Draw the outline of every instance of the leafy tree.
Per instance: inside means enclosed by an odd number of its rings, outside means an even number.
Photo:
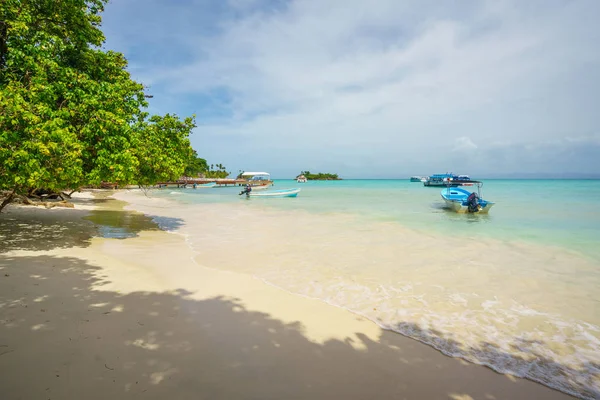
[[[230,173],[223,169],[224,170],[216,170],[208,171],[205,173],[205,177],[208,178],[216,178],[223,179],[228,177]]]
[[[208,171],[208,165],[206,160],[202,158],[198,157],[197,152],[193,149],[191,155],[187,163],[187,165],[184,171],[184,175],[190,177],[199,175]]]
[[[127,62],[123,54],[99,49],[105,38],[99,28],[105,0],[3,0],[0,6],[0,189],[11,190],[11,195],[31,192],[32,188],[43,188],[55,191],[87,185],[97,185],[104,181],[120,184],[134,183],[147,184],[182,173],[192,151],[187,139],[194,125],[193,118],[180,119],[171,115],[150,117],[143,110],[147,105],[142,85],[132,80],[126,69]]]
[[[139,164],[137,171],[136,182],[141,185],[151,185],[160,181],[172,181],[182,176],[194,151],[191,149],[188,137],[189,133],[195,126],[193,117],[181,120],[175,116],[167,114],[165,117],[155,116],[150,117],[149,122],[143,122],[140,127],[136,130],[135,145],[132,151]]]
[[[224,179],[222,178],[227,178],[230,174],[231,173],[226,171],[226,167],[219,163],[220,164],[211,164],[209,169],[204,172],[203,173],[206,178],[212,178],[214,179],[219,178]]]

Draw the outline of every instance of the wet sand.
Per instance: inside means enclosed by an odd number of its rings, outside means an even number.
[[[245,275],[213,270],[195,264],[193,254],[181,236],[160,231],[147,217],[122,209],[122,203],[81,198],[74,209],[37,209],[10,206],[0,219],[0,399],[165,399],[455,399],[566,399],[571,397],[529,381],[495,373],[490,369],[445,356],[422,343],[383,330],[364,318],[315,300],[293,295]],[[180,221],[168,221],[176,226]]]

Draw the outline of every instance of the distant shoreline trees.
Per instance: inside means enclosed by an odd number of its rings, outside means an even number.
[[[211,164],[211,168],[206,170],[201,173],[206,178],[215,178],[222,179],[227,178],[230,174],[230,172],[227,172],[225,167],[221,164],[214,164],[216,165]]]
[[[309,171],[301,171],[301,173],[295,178],[297,178],[302,175],[308,180],[342,180],[342,179],[338,177],[338,174],[326,173],[319,173],[313,174]]]

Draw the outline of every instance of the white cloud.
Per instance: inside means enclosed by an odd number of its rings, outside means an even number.
[[[273,171],[316,165],[313,169],[346,168],[348,158],[369,164],[370,170],[379,175],[393,171],[424,173],[450,169],[454,160],[446,149],[486,150],[492,142],[529,143],[590,135],[599,122],[593,107],[600,99],[600,59],[596,47],[600,31],[592,16],[600,7],[596,1],[510,1],[464,2],[447,6],[437,1],[416,1],[378,0],[373,2],[332,0],[276,1],[230,0],[231,9],[216,13],[209,33],[190,23],[180,10],[173,14],[175,21],[163,14],[164,26],[155,29],[150,36],[185,37],[185,62],[167,66],[148,63],[140,76],[151,77],[153,84],[164,89],[164,96],[178,96],[189,109],[195,100],[201,116],[210,112],[210,103],[197,100],[199,94],[213,93],[216,88],[229,94],[227,117],[199,120],[197,147],[210,152],[209,156],[235,168],[248,169],[238,159],[258,164]],[[196,2],[198,9],[188,9],[190,15],[201,15],[211,2]],[[244,141],[244,149],[230,152],[231,144]],[[413,171],[414,165],[422,165],[427,171]],[[123,40],[113,27],[111,35]],[[298,164],[283,166],[284,161]],[[329,149],[325,158],[322,149]]]
[[[460,137],[456,139],[455,140],[454,151],[458,151],[473,150],[477,149],[478,146],[468,137]]]

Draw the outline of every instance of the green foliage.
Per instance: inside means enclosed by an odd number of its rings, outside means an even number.
[[[142,85],[132,80],[126,69],[128,63],[122,54],[99,49],[105,38],[100,29],[100,15],[106,0],[3,0],[0,6],[0,188],[24,192],[31,188],[58,190],[86,185],[96,185],[103,181],[125,184],[129,183],[150,184],[182,175],[193,153],[187,138],[195,125],[193,118],[180,119],[172,115],[150,117],[143,110],[147,105]]]
[[[202,158],[198,157],[196,150],[192,150],[191,155],[188,159],[187,164],[184,171],[184,175],[188,177],[194,177],[199,175],[205,178],[225,178],[229,176],[231,172],[227,172],[225,167],[221,164],[212,164],[209,166],[206,160]]]
[[[341,178],[339,178],[337,174],[325,173],[319,173],[313,174],[309,172],[311,171],[301,171],[301,172],[296,178],[301,175],[304,175],[307,179],[308,180],[341,180]]]
[[[96,77],[83,74],[77,67],[77,55],[88,51],[91,45],[96,46],[101,44],[104,38],[97,26],[100,20],[97,14],[103,8],[100,1],[89,1],[89,9],[84,1],[54,2],[6,0],[0,7],[0,188],[45,187],[52,189],[81,181],[84,176],[83,169],[86,146],[77,139],[84,121],[77,108],[68,98],[67,91],[73,89],[81,92],[72,94],[86,99],[86,89]]]
[[[225,167],[221,164],[211,164],[210,168],[208,171],[204,172],[204,176],[207,178],[221,178],[219,179],[227,178],[230,174],[230,172],[227,172]]]
[[[164,116],[152,116],[148,122],[141,123],[136,130],[135,146],[132,152],[139,162],[138,173],[136,183],[143,185],[151,185],[160,181],[173,181],[184,175],[184,170],[194,152],[191,148],[188,137],[190,131],[195,127],[194,118],[186,118],[182,121],[178,117],[168,114]]]
[[[208,171],[208,165],[206,160],[202,158],[198,157],[197,152],[193,150],[188,160],[184,171],[184,175],[188,177],[195,177]]]

